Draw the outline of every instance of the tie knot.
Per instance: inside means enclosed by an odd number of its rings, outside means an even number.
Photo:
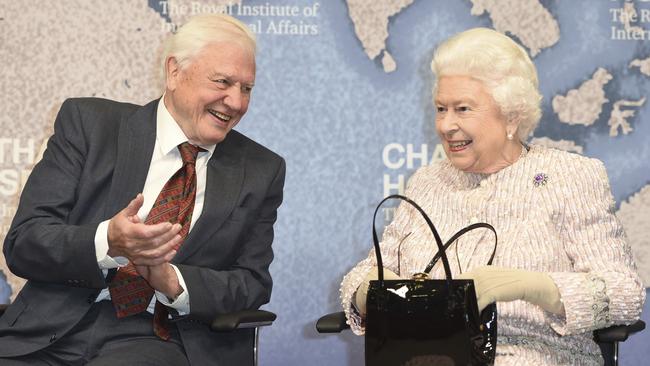
[[[190,164],[194,165],[196,163],[196,159],[199,151],[206,151],[198,146],[195,146],[187,142],[178,145],[178,147],[184,164]]]

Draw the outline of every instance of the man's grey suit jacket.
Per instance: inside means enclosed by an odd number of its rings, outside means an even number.
[[[42,349],[66,334],[87,312],[106,283],[96,260],[94,240],[97,225],[120,211],[143,189],[155,142],[157,101],[141,106],[93,98],[65,100],[60,110],[43,158],[35,167],[22,193],[18,209],[4,243],[4,254],[12,272],[27,279],[27,283],[0,320],[0,357],[23,355]],[[208,325],[216,314],[256,308],[269,301],[272,283],[268,268],[272,260],[273,226],[282,197],[286,163],[281,157],[235,131],[231,131],[216,148],[209,162],[203,211],[173,261],[184,277],[190,298],[190,315],[176,322],[187,354],[192,365],[251,365],[250,351],[254,340],[252,330],[242,330],[227,335],[210,332]]]

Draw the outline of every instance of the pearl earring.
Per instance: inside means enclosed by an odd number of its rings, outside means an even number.
[[[508,133],[507,135],[507,139],[509,140],[513,140],[513,135],[512,133]]]

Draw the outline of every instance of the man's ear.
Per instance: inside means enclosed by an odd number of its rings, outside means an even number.
[[[177,87],[179,80],[181,68],[178,62],[174,56],[169,56],[166,60],[165,64],[166,66],[165,70],[166,70],[165,80],[166,82],[166,89],[172,91]]]

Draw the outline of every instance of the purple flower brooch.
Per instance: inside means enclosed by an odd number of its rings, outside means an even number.
[[[548,178],[548,176],[544,173],[537,173],[534,177],[533,182],[536,187],[542,186],[547,184]]]

